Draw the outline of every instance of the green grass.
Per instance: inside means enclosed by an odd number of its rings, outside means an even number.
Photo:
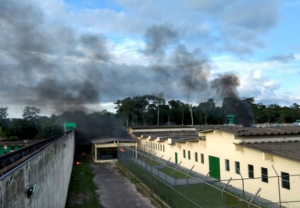
[[[186,174],[183,173],[175,170],[173,168],[167,167],[165,168],[160,168],[158,169],[159,171],[164,173],[171,177],[175,178],[176,179],[182,179],[186,178]]]
[[[151,166],[153,166],[162,165],[160,163],[154,160],[144,156],[140,156],[137,158]]]
[[[68,195],[66,204],[65,208],[98,208],[99,206],[95,191],[95,187],[92,179],[93,179],[94,176],[88,164],[88,161],[86,157],[79,157],[81,158],[76,158],[75,161],[78,161],[82,163],[81,165],[74,165],[72,170],[72,174],[70,182],[68,191]]]
[[[150,174],[150,173],[134,162],[130,160],[122,160],[121,163],[129,170],[142,182],[164,201],[172,207],[177,207],[179,208],[184,207],[188,207],[192,208],[201,206],[202,208],[205,203],[205,207],[222,207],[222,194],[221,190],[215,188],[208,185],[204,185],[204,202],[202,195],[202,184],[191,185],[187,186],[188,185],[177,186],[172,188],[167,185]],[[243,207],[243,202],[239,201],[237,197],[230,194],[224,193],[224,202],[227,207],[231,207],[235,206],[239,207]],[[248,206],[248,204],[245,205]]]
[[[165,165],[163,168],[157,168],[159,171],[164,173],[170,176],[171,177],[178,179],[182,179],[186,178],[186,175],[183,170],[179,171],[174,171],[174,169],[170,167],[167,166],[165,169]],[[162,166],[162,164],[157,161],[154,160],[144,156],[139,156],[138,159],[146,163],[151,166]],[[196,177],[198,177],[195,174],[191,173],[190,174],[191,176]]]

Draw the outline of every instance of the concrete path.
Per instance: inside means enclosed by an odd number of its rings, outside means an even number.
[[[117,170],[114,163],[109,163],[97,164],[91,163],[92,170],[95,175],[93,180],[95,184],[96,188],[96,193],[102,208],[134,208],[138,207],[143,208],[156,208],[151,203],[150,199],[142,195],[141,193],[137,192],[135,185],[131,183],[128,179],[123,177]]]

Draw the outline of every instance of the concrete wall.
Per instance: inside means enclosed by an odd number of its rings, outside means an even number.
[[[55,142],[26,162],[20,167],[11,173],[5,176],[0,178],[0,208],[40,208],[44,207],[51,208],[61,208],[65,207],[66,200],[71,173],[73,164],[75,144],[75,135],[73,131]],[[30,199],[26,197],[25,192],[28,186],[28,185],[35,183],[36,185],[35,191]]]

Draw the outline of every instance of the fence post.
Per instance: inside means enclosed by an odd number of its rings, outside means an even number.
[[[245,198],[244,185],[244,179],[240,171],[240,169],[238,169],[239,175],[240,175],[242,179],[242,183],[243,195],[243,202],[245,208]]]
[[[171,159],[171,156],[169,159],[165,164],[166,166],[168,164]]]
[[[174,170],[175,174],[174,175],[175,182],[175,186],[177,186],[177,180],[176,176],[177,168],[179,168],[179,167],[182,162],[181,160],[177,165],[175,169]],[[176,199],[176,208],[177,208],[178,198],[177,196]]]
[[[249,208],[251,208],[252,202],[257,196],[261,189],[262,188],[259,188],[255,195],[250,201],[248,207]]]
[[[278,187],[279,201],[279,207],[281,208],[281,196],[280,187],[280,183],[279,176],[276,170],[272,164],[272,167],[277,177],[278,183]]]
[[[191,169],[187,172],[186,176],[187,186],[187,198],[190,199],[189,194],[189,189],[188,176],[193,169],[195,165],[193,165]],[[188,204],[188,208],[189,206],[189,200],[187,200]]]
[[[166,170],[168,162],[170,161],[171,157],[170,157],[168,161],[164,164],[165,168],[165,177],[166,191],[166,201],[168,204],[168,196],[167,198],[168,194],[168,187],[167,183],[168,185],[167,180],[167,170]]]
[[[224,201],[225,203],[224,196],[224,192],[228,185],[232,179],[231,177],[229,180],[222,190],[222,207],[227,207],[223,205],[225,204]]]
[[[177,178],[176,177],[177,167],[178,169],[182,161],[180,161],[177,165],[175,169],[175,176],[174,174],[175,182],[175,187],[177,184]]]
[[[210,170],[206,175],[202,182],[202,207],[204,208],[205,207],[205,203],[204,190],[204,184],[205,180],[208,176],[210,174]]]
[[[167,177],[167,169],[166,171],[167,165],[171,159],[171,156],[168,161],[164,164],[165,166],[165,177],[166,175],[165,179],[166,183],[168,182]]]
[[[156,154],[156,151],[153,156],[152,154],[152,157],[150,157],[151,160],[155,160],[153,159]],[[150,165],[151,167],[151,173],[153,173],[152,169],[152,165]]]
[[[137,144],[135,144],[135,158],[137,158]],[[144,145],[145,145],[145,144],[144,143]]]
[[[159,172],[159,166],[161,165],[158,165],[157,171],[158,175],[158,179],[159,178],[159,174],[160,170]],[[160,164],[163,164],[161,163],[160,162],[164,155],[162,155],[160,159],[159,158],[158,162]]]

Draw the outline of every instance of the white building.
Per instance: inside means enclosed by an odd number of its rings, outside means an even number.
[[[130,130],[137,139],[139,149],[165,159],[171,158],[171,162],[176,163],[182,162],[181,166],[190,169],[194,164],[195,166],[193,170],[204,175],[210,172],[210,176],[222,181],[226,181],[232,178],[230,185],[242,190],[242,181],[237,179],[245,178],[244,185],[245,191],[254,195],[260,187],[261,190],[258,196],[276,203],[281,202],[282,206],[300,208],[300,126],[272,127],[222,127],[202,126],[197,131],[194,127],[184,128],[154,128],[150,129],[142,128],[137,128]]]
[[[136,149],[137,148],[137,144],[134,140],[126,138],[96,138],[91,140],[92,146],[92,151],[91,149],[93,161],[96,163],[101,163],[117,161],[118,155],[118,144],[122,144],[126,146],[132,147]]]

